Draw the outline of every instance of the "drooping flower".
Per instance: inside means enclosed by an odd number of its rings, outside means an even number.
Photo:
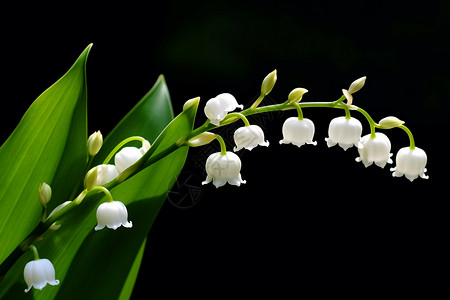
[[[125,147],[115,154],[115,165],[119,171],[121,173],[132,165],[142,157],[150,148],[150,144],[147,140],[143,140],[142,142],[142,146],[141,148],[133,147]]]
[[[143,156],[142,151],[139,149],[135,147],[125,147],[119,151],[115,156],[115,165],[118,170],[120,173],[131,166],[132,165]]]
[[[384,168],[387,163],[392,164],[392,158],[391,160],[392,153],[390,153],[391,148],[391,144],[389,138],[384,134],[376,131],[376,138],[370,138],[371,134],[366,135],[362,137],[360,141],[362,146],[361,148],[357,148],[360,156],[356,158],[356,162],[362,162],[366,168],[374,163],[379,167]]]
[[[96,215],[98,224],[95,228],[96,231],[103,229],[106,225],[109,228],[116,230],[118,227],[122,226],[126,228],[131,228],[133,223],[128,221],[128,214],[126,206],[122,202],[118,201],[113,201],[111,202],[104,202],[98,207]]]
[[[237,146],[233,148],[235,152],[240,150],[244,148],[251,150],[257,146],[269,146],[269,142],[264,140],[264,132],[259,126],[255,125],[248,125],[250,126],[245,126],[237,129],[234,134],[234,140]]]
[[[404,175],[408,178],[411,182],[419,176],[424,179],[428,179],[430,177],[424,174],[428,170],[425,168],[427,161],[427,156],[424,150],[420,148],[416,147],[414,149],[410,149],[410,147],[404,147],[399,150],[396,156],[396,167],[391,168],[394,177],[400,177]]]
[[[85,177],[84,184],[86,189],[89,190],[96,186],[100,186],[105,184],[115,179],[119,175],[119,171],[115,165],[106,164],[102,164],[95,167],[88,171]]]
[[[220,187],[226,184],[227,182],[232,185],[240,186],[241,183],[245,184],[247,182],[242,179],[240,172],[241,168],[241,161],[239,157],[235,154],[231,152],[227,152],[227,154],[223,155],[219,152],[210,155],[206,162],[206,168],[207,176],[206,180],[202,182],[203,185],[211,182],[212,181],[216,188]]]
[[[239,105],[234,96],[228,93],[223,93],[207,101],[204,110],[205,114],[213,125],[219,126],[221,121],[225,118],[228,112],[234,111],[238,107],[242,109],[244,105]]]
[[[315,129],[314,123],[309,119],[305,118],[302,120],[300,120],[296,117],[289,117],[284,123],[282,128],[283,136],[283,140],[280,140],[280,144],[287,144],[291,143],[299,147],[300,147],[306,143],[308,144],[317,145],[317,141],[312,141],[314,135]]]
[[[354,145],[358,148],[362,146],[360,142],[362,131],[362,126],[361,122],[357,119],[353,118],[348,119],[342,116],[343,117],[338,117],[331,120],[328,131],[329,137],[324,139],[327,141],[328,148],[334,146],[337,144],[342,148],[346,150]]]
[[[24,272],[24,277],[26,284],[27,282],[28,288],[24,290],[27,292],[33,287],[36,289],[42,290],[47,284],[47,283],[54,286],[59,284],[59,280],[55,280],[55,270],[52,263],[47,259],[38,259],[29,262],[25,265]]]

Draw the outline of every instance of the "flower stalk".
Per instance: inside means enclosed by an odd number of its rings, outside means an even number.
[[[231,112],[237,108],[243,108],[231,94],[223,93],[212,99],[205,106],[205,114],[208,118],[204,124],[194,129],[188,134],[155,154],[163,139],[158,137],[152,146],[143,137],[133,136],[121,141],[105,158],[103,165],[107,165],[115,155],[115,167],[119,168],[118,160],[122,162],[118,175],[103,181],[98,179],[99,169],[87,172],[86,188],[72,201],[63,202],[45,219],[45,209],[52,193],[41,188],[39,197],[44,209],[44,215],[41,222],[0,266],[0,280],[23,252],[32,249],[36,261],[40,258],[33,243],[48,229],[64,216],[84,201],[91,200],[102,192],[106,197],[106,202],[99,207],[97,214],[99,222],[95,230],[100,230],[106,226],[115,229],[121,226],[129,228],[133,225],[127,219],[127,212],[124,204],[114,200],[109,190],[151,165],[164,158],[184,146],[195,147],[204,145],[215,139],[220,143],[220,152],[211,155],[206,164],[208,176],[203,185],[212,182],[217,188],[227,183],[238,186],[245,181],[240,176],[241,162],[238,156],[231,152],[227,153],[225,141],[220,135],[208,132],[209,131],[242,120],[245,126],[235,137],[236,145],[235,151],[245,148],[250,150],[258,145],[268,146],[261,128],[250,124],[247,116],[264,113],[296,109],[298,117],[286,120],[283,130],[284,139],[279,143],[291,143],[299,147],[305,143],[317,145],[313,140],[314,126],[311,120],[304,118],[302,108],[321,108],[344,109],[346,122],[352,120],[350,110],[359,111],[367,120],[370,127],[370,140],[366,138],[365,143],[374,149],[384,142],[383,153],[379,149],[376,157],[367,147],[365,152],[360,152],[360,157],[358,161],[362,161],[366,167],[374,162],[382,168],[387,163],[391,163],[390,142],[381,138],[376,140],[376,129],[389,129],[397,127],[405,131],[410,139],[409,150],[415,150],[415,143],[412,133],[401,121],[390,118],[379,124],[362,108],[352,105],[353,98],[352,94],[361,89],[365,82],[365,77],[360,78],[351,85],[348,91],[343,89],[343,94],[338,100],[327,102],[300,102],[307,90],[302,88],[294,89],[285,102],[273,105],[259,106],[266,95],[271,92],[277,79],[275,70],[264,79],[260,95],[250,108],[238,112]],[[423,178],[429,178],[425,175],[426,153],[420,153],[421,165],[418,170],[411,170],[406,167],[404,161],[412,161],[417,158],[405,150],[397,159],[400,166],[394,169],[394,176],[407,176],[411,181],[419,175]],[[100,150],[103,141],[100,132],[96,132],[88,139],[87,148],[90,156],[87,164],[89,168],[93,156]],[[119,154],[124,145],[133,141],[140,141],[143,145],[141,149],[135,149],[139,154],[132,154],[130,149]],[[187,110],[198,98],[187,101],[183,110]],[[353,141],[348,145],[358,146],[361,136],[360,131],[357,136],[358,141]],[[250,140],[250,133],[259,139]],[[417,148],[416,153],[423,150]],[[296,123],[302,123],[301,127]]]

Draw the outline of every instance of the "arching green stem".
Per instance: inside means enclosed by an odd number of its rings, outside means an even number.
[[[415,148],[415,143],[412,133],[406,126],[402,125],[398,126],[398,128],[400,128],[404,130],[408,135],[410,142],[410,147],[408,147],[412,150],[416,149]]]
[[[216,135],[216,139],[219,141],[221,150],[220,154],[222,155],[226,155],[227,153],[226,149],[226,145],[223,139],[220,135]]]
[[[358,107],[356,110],[361,113],[362,113],[369,123],[371,132],[370,138],[374,139],[376,136],[375,132],[375,128],[378,126],[379,127],[377,123],[375,123],[371,117],[366,111],[361,108]]]
[[[146,140],[142,137],[137,136],[133,136],[126,139],[125,139],[116,146],[109,154],[104,161],[103,164],[108,164],[109,162],[116,153],[122,147],[126,144],[132,141],[140,141],[142,142]]]
[[[227,115],[226,119],[224,121],[228,119],[230,119],[236,117],[242,120],[247,128],[247,126],[250,126],[250,124],[248,120],[243,114],[236,112],[235,113],[231,113]]]
[[[345,119],[351,119],[351,116],[349,107],[348,107],[346,104],[344,108],[345,110]]]
[[[35,247],[32,243],[29,247],[29,249],[33,252],[34,258],[34,260],[38,260],[40,259],[38,251],[36,247],[36,245]]]
[[[264,98],[265,96],[265,95],[261,93],[257,100],[256,100],[250,108],[253,109],[257,108],[258,106]]]
[[[295,107],[298,113],[298,120],[301,120],[299,121],[303,120],[303,113],[301,108],[299,104],[295,102],[291,103],[291,105]]]
[[[96,186],[92,188],[89,192],[94,191],[99,191],[104,193],[107,198],[108,203],[109,202],[113,202],[114,201],[112,196],[109,190],[106,188],[102,186]]]

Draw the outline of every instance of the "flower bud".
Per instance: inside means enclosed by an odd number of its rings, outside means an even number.
[[[308,90],[304,88],[295,88],[295,89],[291,91],[288,97],[289,104],[290,103],[297,103],[301,101],[303,95],[308,92]]]
[[[353,81],[348,90],[349,93],[352,94],[360,90],[364,85],[366,80],[366,76],[365,76]]]
[[[59,284],[59,280],[55,280],[55,270],[52,263],[47,259],[36,259],[38,260],[31,261],[26,264],[24,270],[24,278],[27,284],[29,288],[25,289],[26,294],[33,287],[36,289],[42,290],[47,284],[47,283],[54,286]]]
[[[193,147],[197,147],[202,146],[208,144],[212,141],[215,140],[217,135],[213,133],[209,132],[204,132],[190,139],[187,143],[189,146]]]
[[[266,95],[270,93],[274,86],[276,82],[277,78],[277,70],[274,70],[265,77],[262,84],[261,89],[261,93],[262,95]]]
[[[390,117],[386,117],[381,120],[380,119],[379,125],[384,127],[387,129],[389,129],[397,127],[405,123],[405,122],[393,116],[388,116]]]
[[[50,200],[51,199],[52,191],[50,186],[44,182],[40,185],[38,193],[39,199],[43,207],[45,208],[47,204]]]
[[[90,156],[95,156],[99,151],[102,146],[103,142],[103,138],[101,132],[99,131],[97,131],[90,135],[90,136],[88,139],[87,144],[88,152]]]
[[[194,105],[198,105],[199,101],[200,101],[200,97],[196,97],[196,98],[191,99],[185,102],[183,106],[183,111],[186,111],[187,110]]]

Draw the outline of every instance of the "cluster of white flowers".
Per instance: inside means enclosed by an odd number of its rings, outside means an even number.
[[[375,131],[375,128],[387,129],[399,127],[406,131],[410,138],[410,146],[401,148],[396,155],[396,167],[391,168],[394,177],[404,176],[411,181],[419,177],[427,179],[426,171],[427,157],[425,151],[416,147],[411,132],[403,124],[404,122],[394,117],[383,118],[377,125],[366,112],[352,105],[354,93],[361,89],[364,85],[366,77],[362,77],[352,83],[348,90],[342,90],[344,96],[337,101],[328,103],[327,107],[338,107],[345,109],[347,115],[332,119],[328,128],[328,136],[325,140],[329,148],[338,145],[345,151],[355,145],[359,154],[355,161],[362,162],[366,168],[374,164],[382,168],[392,163],[391,142],[385,134]],[[120,227],[131,228],[133,223],[128,220],[128,211],[123,202],[112,200],[112,195],[104,186],[119,176],[144,156],[150,148],[150,143],[141,137],[130,137],[117,146],[103,164],[96,166],[87,172],[84,183],[85,189],[75,201],[78,205],[88,193],[93,190],[104,192],[109,200],[98,206],[96,214],[98,224],[93,228],[97,231],[107,227],[115,230]],[[227,124],[235,121],[234,117],[242,119],[246,125],[234,131],[235,152],[245,149],[251,150],[258,146],[268,147],[269,143],[265,138],[262,128],[257,125],[250,125],[245,116],[246,112],[228,114],[237,108],[244,109],[230,93],[222,93],[206,102],[204,112],[212,127]],[[207,159],[205,168],[208,177],[201,184],[213,183],[216,188],[229,184],[239,186],[246,183],[240,173],[242,164],[239,156],[232,152],[227,151],[223,138],[210,132],[204,131],[182,144],[195,147],[204,145],[215,139],[219,140],[222,151],[211,154]],[[308,144],[318,145],[314,140],[315,126],[311,120],[303,117],[300,102],[307,89],[297,88],[290,93],[286,102],[278,106],[279,110],[296,107],[299,117],[288,117],[282,127],[282,139],[279,144],[292,144],[298,147]],[[35,260],[25,264],[24,277],[28,287],[24,292],[28,292],[31,288],[41,289],[48,284],[55,285],[60,283],[55,278],[55,270],[49,259],[39,259],[36,247],[30,246],[35,254]],[[262,100],[272,89],[277,79],[276,70],[264,78],[260,96],[247,111],[254,112]],[[88,138],[87,151],[91,158],[99,152],[103,142],[102,134],[98,130]],[[350,116],[350,108],[364,113],[370,124],[371,133],[361,137],[363,129],[360,121]],[[51,197],[51,187],[44,183],[39,188],[39,199],[44,209],[43,220],[45,219],[47,205]],[[131,140],[142,140],[142,147],[124,147],[114,155],[114,164],[107,164],[115,151]],[[49,215],[48,220],[72,202],[66,201],[54,209]],[[55,223],[50,228],[58,229],[60,225]],[[185,104],[184,109],[192,104],[191,100]],[[346,104],[340,103],[346,99]]]
[[[150,143],[146,140],[142,140],[142,148],[130,147],[125,147],[115,154],[114,165],[110,164],[102,164],[95,167],[87,172],[84,183],[87,191],[83,195],[92,190],[100,187],[115,179],[123,172],[141,158],[150,149]],[[112,197],[108,190],[101,188],[110,197],[109,201],[100,204],[96,211],[97,225],[94,229],[97,231],[107,227],[115,230],[121,226],[128,228],[132,228],[132,222],[128,221],[128,212],[126,207],[122,202],[112,200]],[[24,278],[28,286],[25,292],[28,292],[32,287],[41,290],[49,283],[51,285],[58,285],[59,281],[55,279],[55,269],[52,263],[47,259],[39,259],[36,248],[34,246],[35,256],[35,260],[28,262],[25,267],[24,272]],[[101,133],[97,131],[90,136],[87,143],[87,148],[88,152],[91,157],[97,154],[101,147],[103,141]],[[51,197],[51,187],[44,182],[39,188],[38,198],[45,209]],[[71,203],[71,201],[67,201],[56,207],[49,215],[49,218]],[[59,225],[52,225],[51,228],[59,229]]]
[[[125,147],[115,154],[114,161],[114,165],[110,164],[101,164],[89,170],[85,177],[85,186],[88,191],[97,186],[101,186],[113,180],[137,161],[150,149],[150,143],[146,140],[142,140],[142,148],[132,147]],[[132,223],[127,220],[128,214],[126,207],[121,201],[109,201],[101,204],[98,208],[96,213],[98,224],[95,228],[95,230],[100,230],[106,227],[116,230],[118,227],[122,226],[128,228],[132,228]],[[88,141],[88,148],[89,146],[89,139]],[[91,141],[94,143],[95,139]]]
[[[329,148],[338,144],[342,149],[346,150],[354,146],[358,149],[359,155],[355,161],[362,162],[366,168],[374,163],[383,169],[386,164],[392,164],[391,142],[385,134],[376,131],[361,137],[363,128],[361,123],[358,119],[351,117],[348,110],[352,105],[353,98],[352,94],[361,89],[365,83],[366,77],[362,77],[352,83],[348,90],[342,90],[347,102],[347,116],[337,117],[331,120],[328,130],[329,135],[325,140]],[[245,181],[240,177],[241,163],[240,159],[236,154],[224,151],[210,155],[206,162],[207,177],[203,184],[212,182],[216,187],[220,187],[227,183],[238,186]],[[304,118],[300,108],[297,103],[302,96],[308,90],[297,88],[289,96],[289,103],[295,103],[299,112],[299,117],[290,117],[284,123],[282,129],[283,138],[279,144],[292,144],[300,147],[306,144],[317,145],[317,141],[313,141],[315,130],[314,124],[310,119]],[[419,176],[425,179],[429,177],[425,175],[427,159],[426,153],[418,147],[412,146],[400,149],[396,157],[396,167],[391,169],[395,178],[405,175],[411,182]],[[219,126],[221,121],[232,111],[238,107],[242,107],[230,93],[224,93],[208,101],[205,106],[205,114],[209,119],[211,124]],[[250,125],[237,129],[233,136],[236,144],[235,152],[243,148],[250,150],[259,145],[268,146],[269,142],[264,140],[264,132],[258,125]],[[378,127],[393,128],[404,123],[393,116],[383,119],[384,123]]]

